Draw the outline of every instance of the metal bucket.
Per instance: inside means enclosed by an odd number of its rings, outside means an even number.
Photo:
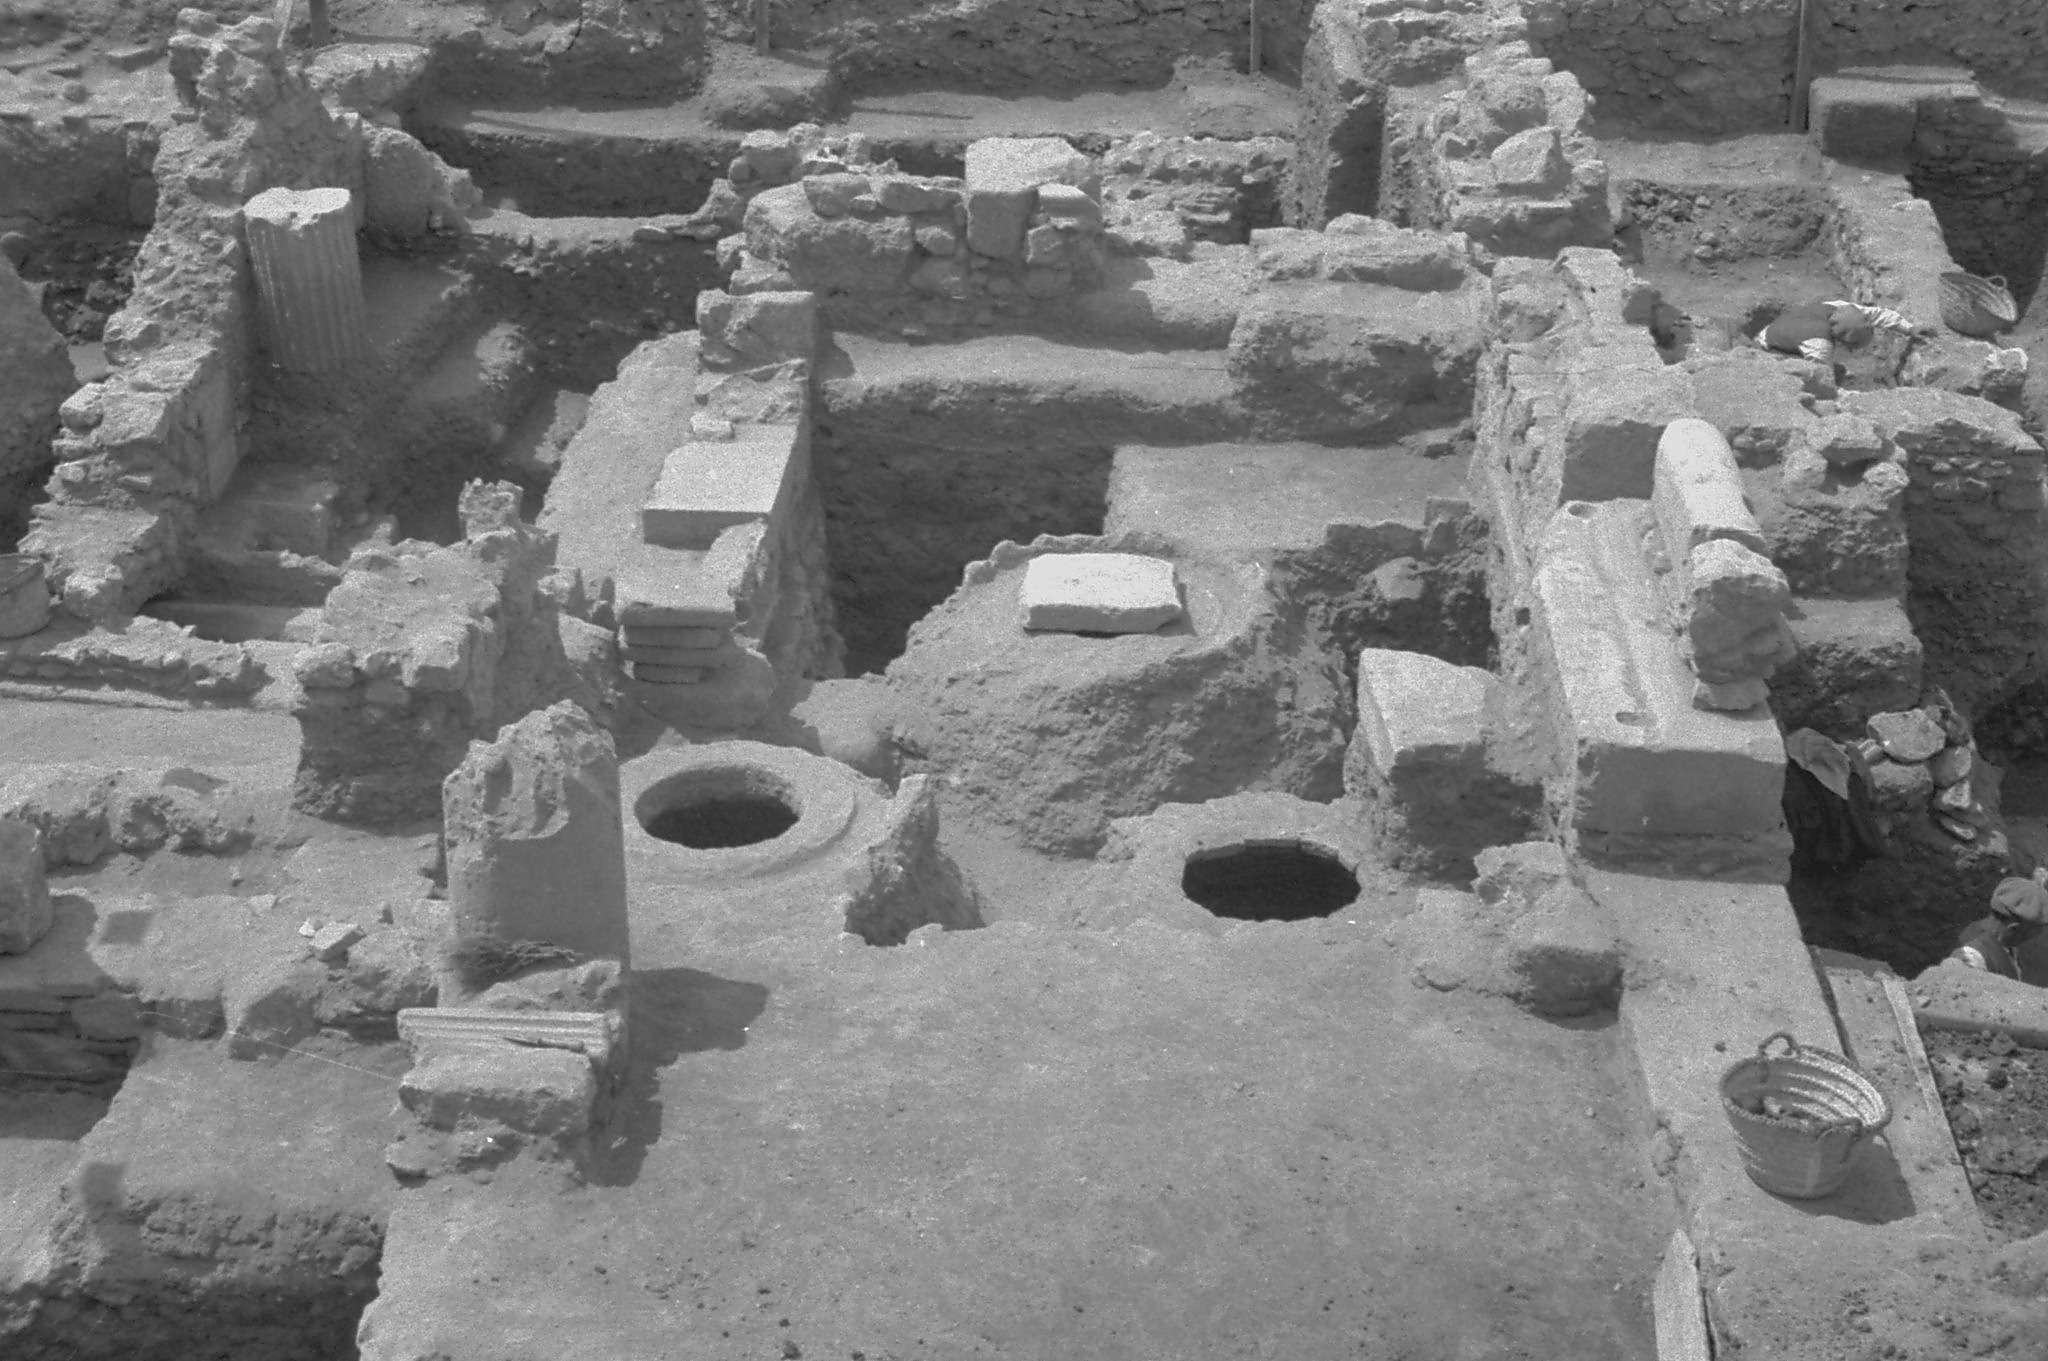
[[[41,559],[24,554],[0,554],[0,639],[23,637],[40,631],[49,619],[51,607]]]
[[[1845,1057],[1798,1044],[1789,1033],[1779,1032],[1762,1041],[1755,1056],[1736,1062],[1725,1071],[1720,1083],[1723,1107],[1734,1130],[1748,1175],[1765,1190],[1792,1199],[1815,1199],[1831,1195],[1845,1182],[1856,1153],[1890,1121],[1888,1100]],[[1787,1052],[1773,1057],[1769,1047],[1783,1039]]]

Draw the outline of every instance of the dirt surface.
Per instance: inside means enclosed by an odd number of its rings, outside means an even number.
[[[2048,1231],[2048,1051],[2020,1047],[2009,1036],[1929,1030],[1922,1035],[1956,1142],[1985,1221],[2000,1238],[2013,1239]]]
[[[536,1354],[569,1359],[657,1352],[707,1357],[1219,1357],[1223,1355],[1635,1359],[1651,1353],[1647,1281],[1669,1227],[1669,1203],[1642,1164],[1630,1064],[1611,1016],[1565,1026],[1536,1020],[1498,1002],[1419,990],[1371,926],[1394,905],[1377,900],[1311,923],[1238,926],[1220,938],[1141,923],[1121,932],[1048,930],[1017,920],[886,951],[789,938],[718,959],[683,903],[636,903],[636,1105],[608,1185],[564,1195],[503,1176],[489,1188],[443,1180],[406,1199],[393,1225],[382,1297],[371,1319],[379,1343],[462,1354],[463,1319],[515,1310]],[[544,1287],[545,1313],[514,1303]]]
[[[72,346],[100,341],[108,318],[125,303],[132,284],[133,262],[143,236],[143,229],[106,227],[93,224],[71,224],[23,237],[19,273],[32,286],[41,285],[44,313]]]

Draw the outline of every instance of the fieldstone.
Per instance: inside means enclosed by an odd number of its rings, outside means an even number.
[[[1037,209],[1055,222],[1074,226],[1081,230],[1091,232],[1100,231],[1103,224],[1101,203],[1079,186],[1061,183],[1041,185],[1038,190]]]
[[[1829,463],[1841,467],[1858,467],[1884,457],[1885,441],[1874,423],[1857,416],[1837,414],[1822,418],[1809,437],[1810,446]]]
[[[329,923],[315,930],[311,938],[311,947],[314,957],[324,962],[338,962],[346,957],[351,947],[363,939],[366,932],[356,923]]]
[[[1174,565],[1167,560],[1126,553],[1043,554],[1027,563],[1021,590],[1024,627],[1029,630],[1125,634],[1154,632],[1183,614]]]
[[[1968,813],[1975,803],[1971,782],[1965,779],[1938,789],[1933,800],[1933,807],[1938,811],[1960,816]]]
[[[1937,787],[1944,788],[1970,780],[1974,765],[1974,749],[1968,746],[1948,746],[1928,760],[1928,769]]]
[[[1915,709],[1901,712],[1874,714],[1867,722],[1867,731],[1895,762],[1926,762],[1946,746],[1946,737],[1940,725],[1923,710]]]
[[[871,194],[870,182],[866,176],[848,173],[807,176],[802,182],[805,195],[814,211],[821,217],[830,218],[842,217],[853,211],[856,199]]]
[[[1556,130],[1546,125],[1526,129],[1507,138],[1490,155],[1495,182],[1502,190],[1529,195],[1550,196],[1563,190],[1570,173]]]
[[[47,884],[41,832],[33,825],[10,819],[0,819],[0,954],[24,954],[47,934],[55,920]]]
[[[1882,811],[1912,814],[1925,809],[1934,792],[1933,780],[1925,764],[1918,762],[1903,763],[1891,760],[1881,760],[1870,765],[1872,801]]]

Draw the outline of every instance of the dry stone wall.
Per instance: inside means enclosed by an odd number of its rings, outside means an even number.
[[[778,0],[772,11],[775,46],[824,50],[859,84],[898,80],[965,83],[974,88],[1032,91],[1088,85],[1161,83],[1184,57],[1230,60],[1241,68],[1249,52],[1249,14],[1242,0]],[[1287,73],[1298,70],[1313,0],[1263,0],[1259,7],[1263,50],[1272,66]],[[752,0],[708,0],[712,32],[726,38],[752,40]]]

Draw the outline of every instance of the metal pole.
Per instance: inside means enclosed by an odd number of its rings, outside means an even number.
[[[1813,22],[1819,6],[1819,0],[1800,0],[1799,8],[1794,78],[1789,114],[1789,125],[1793,131],[1805,131],[1808,125],[1810,84],[1812,80],[1814,55]]]
[[[757,54],[764,55],[769,53],[771,44],[770,35],[770,0],[755,0],[753,7],[754,11],[755,49]]]
[[[1259,75],[1262,63],[1261,38],[1259,16],[1259,0],[1249,0],[1249,50],[1248,71],[1251,76]]]

